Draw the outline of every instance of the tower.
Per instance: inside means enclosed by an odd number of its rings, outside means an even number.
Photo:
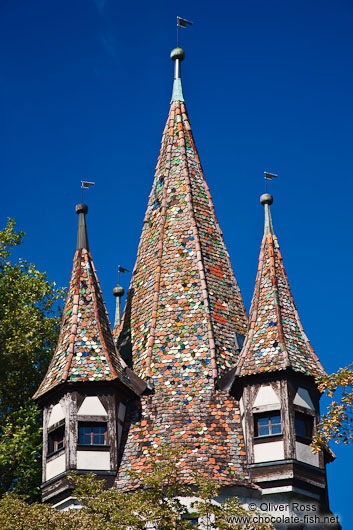
[[[325,373],[303,330],[289,285],[277,238],[274,232],[270,208],[274,198],[266,192],[259,199],[265,210],[265,223],[254,293],[250,310],[249,325],[242,351],[236,366],[220,383],[221,388],[230,388],[232,394],[240,400],[241,417],[246,441],[248,466],[251,479],[260,486],[263,497],[272,496],[271,500],[280,499],[289,504],[293,501],[306,502],[315,501],[323,514],[329,510],[326,477],[326,463],[334,458],[333,454],[327,449],[317,454],[313,454],[310,444],[320,418],[319,402],[320,396],[315,380]]]
[[[329,511],[325,465],[334,457],[328,449],[314,456],[309,443],[319,420],[319,392],[315,381],[324,371],[303,330],[289,286],[271,217],[272,196],[266,193],[260,198],[265,210],[265,226],[249,322],[218,222],[195,144],[182,90],[181,65],[185,55],[180,47],[170,52],[174,65],[173,91],[156,170],[146,212],[124,313],[121,318],[122,287],[118,286],[113,290],[116,300],[116,318],[112,334],[88,244],[86,225],[87,206],[78,204],[79,224],[76,253],[57,347],[47,373],[35,397],[44,409],[43,499],[62,508],[74,503],[66,476],[69,470],[92,471],[108,480],[108,486],[128,490],[138,486],[130,470],[149,471],[149,448],[167,444],[184,449],[181,461],[182,477],[189,484],[195,471],[219,482],[222,497],[238,496],[246,505],[254,501],[288,505],[293,502],[313,503],[323,512]]]
[[[189,482],[193,470],[201,471],[204,475],[218,480],[222,485],[251,487],[246,464],[246,451],[240,420],[238,403],[235,398],[216,388],[216,381],[236,363],[247,327],[247,317],[241,295],[232,268],[196,148],[184,99],[181,80],[181,63],[186,55],[180,47],[170,52],[174,65],[174,81],[169,113],[161,142],[161,148],[146,213],[124,314],[117,340],[117,346],[123,358],[138,376],[149,381],[151,393],[140,398],[135,410],[130,410],[131,420],[126,426],[126,436],[116,486],[126,488],[135,486],[126,472],[130,469],[147,469],[147,448],[165,443],[187,447],[182,463],[185,481]]]
[[[117,471],[117,458],[127,404],[135,395],[143,392],[146,386],[126,365],[117,353],[101,291],[88,243],[86,223],[87,205],[79,204],[75,207],[79,217],[77,244],[69,287],[63,315],[58,343],[47,373],[34,397],[43,409],[43,470],[42,499],[62,509],[74,505],[76,501],[71,496],[71,489],[67,477],[67,472],[73,470],[83,473],[92,471],[112,484]]]

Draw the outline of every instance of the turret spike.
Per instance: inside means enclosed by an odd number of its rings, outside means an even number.
[[[79,216],[78,230],[77,237],[77,243],[76,250],[83,249],[89,250],[88,240],[87,233],[86,221],[85,217],[88,212],[88,205],[81,203],[76,205],[76,211]]]
[[[181,48],[177,47],[172,50],[170,56],[172,60],[173,60],[175,64],[174,71],[174,75],[173,90],[172,94],[171,103],[174,101],[184,101],[182,86],[181,79],[181,61],[183,61],[185,57],[185,51]]]
[[[260,203],[264,205],[265,214],[264,235],[270,234],[274,235],[272,220],[270,208],[270,206],[273,202],[273,197],[270,193],[266,193],[260,196]]]

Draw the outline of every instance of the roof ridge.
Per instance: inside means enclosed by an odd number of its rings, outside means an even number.
[[[272,231],[265,236],[269,246],[270,264],[270,276],[272,285],[272,289],[273,297],[275,304],[275,311],[277,318],[277,324],[279,339],[279,343],[280,347],[282,346],[282,351],[286,357],[285,367],[289,366],[290,364],[289,354],[285,344],[283,325],[282,318],[282,314],[279,297],[280,298],[276,272],[275,265],[275,249],[274,238],[278,239],[274,235]],[[282,257],[280,254],[280,262],[282,265]],[[282,267],[283,270],[283,264]]]
[[[106,342],[102,329],[99,314],[96,292],[95,287],[92,290],[92,296],[95,313],[98,332],[100,336],[104,352],[106,356],[107,362],[112,373],[114,377],[118,377],[118,375],[110,357],[110,356]],[[97,276],[96,271],[92,257],[89,251],[87,251],[87,259],[85,258],[86,262],[90,261],[93,273],[93,276],[97,284],[98,289],[101,291],[100,284]],[[111,329],[111,326],[108,314],[104,304],[105,314],[109,325],[109,329]],[[91,275],[89,278],[90,284],[94,287],[94,282]],[[113,345],[115,348],[115,344],[113,340]]]
[[[70,342],[68,351],[69,353],[67,361],[63,372],[62,381],[66,381],[68,377],[69,371],[71,367],[72,358],[74,353],[74,344],[77,332],[77,316],[78,312],[79,292],[79,287],[77,282],[76,284],[76,292],[74,296],[73,303],[73,307],[72,314],[75,315],[75,323],[73,320],[72,323],[70,337]],[[74,263],[77,256],[78,258],[78,254],[82,255],[82,247],[76,250],[74,257]],[[82,276],[81,275],[81,259],[78,259],[78,277]],[[58,344],[59,344],[60,337],[59,335]],[[67,296],[69,298],[69,291]],[[55,358],[53,356],[53,361]]]
[[[255,290],[253,296],[249,314],[249,318],[248,331],[244,342],[243,347],[240,353],[235,375],[239,375],[241,366],[243,365],[244,360],[246,356],[246,351],[248,344],[252,339],[255,329],[255,323],[257,318],[258,310],[259,293],[263,271],[262,265],[264,256],[264,242],[265,236],[264,234],[262,241],[260,249],[259,261],[258,265],[258,269],[255,282]],[[252,307],[254,304],[254,308]]]
[[[217,217],[210,190],[205,177],[202,165],[195,142],[194,141],[192,130],[190,125],[189,135],[189,139],[195,155],[195,157],[200,167],[200,173],[202,177],[205,188],[205,190],[209,203],[211,209],[216,222],[215,225],[215,229],[223,243],[225,250],[225,257],[231,274],[232,280],[234,283],[235,291],[236,289],[238,295],[239,301],[242,305],[242,308],[246,316],[247,316],[245,305],[241,295],[240,289],[234,273],[233,268],[231,264],[230,258],[221,228]],[[188,116],[185,103],[183,100],[182,105],[184,106],[186,115]]]
[[[277,251],[279,255],[280,264],[283,271],[284,276],[286,279],[289,292],[294,308],[295,318],[302,334],[304,340],[315,360],[323,372],[326,372],[322,365],[319,359],[311,345],[309,340],[304,330],[303,326],[301,322],[297,308],[290,286],[288,278],[283,262],[283,258],[280,249],[277,236],[274,235],[274,239],[276,240],[278,246]],[[290,353],[288,353],[289,362],[290,360]]]
[[[190,174],[185,143],[185,134],[183,117],[181,117],[182,128],[179,132],[179,135],[183,135],[184,143],[180,148],[181,154],[184,154],[185,158],[181,157],[182,163],[182,167],[185,172],[185,179],[187,190],[186,200],[191,219],[192,229],[195,241],[195,246],[197,257],[197,261],[201,286],[201,293],[206,311],[208,340],[210,345],[211,358],[213,377],[217,378],[218,374],[216,356],[215,335],[212,323],[210,307],[209,290],[207,284],[207,277],[205,273],[205,267],[200,239],[199,232],[195,216],[195,212],[193,206],[193,193],[190,180]],[[179,101],[175,104],[179,104],[180,112],[181,114],[183,110],[187,118],[186,106]],[[198,158],[196,147],[194,144],[190,128],[190,131],[188,135],[192,140],[191,144],[195,154]],[[190,196],[188,201],[188,195]],[[184,109],[182,109],[182,104]],[[202,168],[201,171],[203,175]]]
[[[158,250],[156,276],[154,288],[151,320],[150,335],[147,345],[146,364],[145,373],[146,377],[152,377],[151,366],[153,346],[154,345],[159,301],[161,275],[163,252],[163,235],[165,230],[166,218],[166,211],[167,193],[170,170],[170,165],[172,150],[171,148],[173,137],[168,135],[167,151],[168,157],[166,162],[167,174],[164,178],[165,182],[161,203],[161,218],[158,243]],[[167,121],[168,125],[174,120],[174,110],[171,105]],[[158,161],[156,171],[159,165],[159,159]]]

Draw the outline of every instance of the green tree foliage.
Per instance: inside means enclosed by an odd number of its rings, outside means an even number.
[[[313,443],[314,452],[318,452],[323,447],[327,445],[331,439],[337,443],[342,442],[346,444],[350,443],[353,439],[353,366],[351,366],[341,369],[336,373],[323,377],[318,380],[318,387],[321,392],[327,391],[327,395],[333,399],[326,413],[322,415],[317,434],[314,438]]]
[[[0,504],[0,527],[5,530],[136,530],[144,530],[148,528],[156,530],[184,530],[196,528],[191,520],[186,518],[190,514],[180,498],[185,496],[194,497],[191,507],[191,515],[199,518],[204,530],[238,530],[242,529],[255,530],[271,530],[271,526],[263,524],[243,523],[237,524],[229,518],[250,516],[236,498],[217,503],[213,500],[219,495],[219,485],[196,474],[192,485],[185,485],[180,475],[181,465],[179,457],[181,452],[168,448],[149,451],[150,471],[133,473],[140,486],[132,491],[124,492],[113,489],[105,490],[103,481],[97,480],[93,474],[84,476],[72,475],[71,479],[76,485],[76,495],[84,505],[84,509],[59,512],[49,506],[36,503],[28,506],[22,497],[12,494],[5,495]]]
[[[0,233],[0,408],[0,495],[9,490],[30,493],[32,498],[38,498],[40,478],[41,420],[41,414],[32,402],[32,396],[38,387],[45,373],[57,341],[59,323],[57,302],[62,298],[62,290],[56,288],[55,284],[48,281],[45,273],[38,271],[35,266],[22,259],[18,259],[14,264],[11,260],[11,253],[21,244],[24,233],[15,230],[15,221],[10,219],[5,227]]]

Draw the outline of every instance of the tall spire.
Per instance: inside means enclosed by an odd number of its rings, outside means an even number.
[[[298,372],[317,377],[325,373],[304,332],[289,285],[288,279],[284,268],[277,238],[274,234],[271,215],[270,206],[273,202],[273,196],[265,192],[259,199],[265,210],[265,223],[264,234],[261,246],[258,269],[254,293],[250,310],[249,327],[239,361],[236,373],[239,376],[249,375],[257,373],[271,372],[290,368]]]
[[[65,382],[75,382],[119,380],[127,386],[133,389],[135,384],[130,380],[139,379],[131,375],[131,370],[127,369],[126,365],[117,352],[112,333],[100,286],[91,255],[88,249],[88,242],[85,216],[89,210],[85,204],[78,204],[75,209],[79,216],[77,243],[77,249],[75,253],[72,272],[59,335],[58,343],[49,368],[34,398],[38,398],[54,388]]]
[[[118,343],[122,353],[127,341],[131,343],[134,368],[141,376],[158,377],[162,366],[154,364],[154,356],[159,344],[165,342],[165,337],[159,337],[159,326],[166,326],[168,320],[177,321],[169,326],[168,335],[173,345],[179,349],[179,343],[191,342],[188,349],[195,340],[195,335],[206,344],[210,354],[211,377],[215,378],[232,365],[237,354],[235,347],[236,334],[245,335],[247,324],[247,317],[243,301],[231,267],[229,257],[215,213],[210,193],[203,172],[193,137],[188,116],[184,102],[173,98],[164,132],[153,185],[146,213],[135,266]],[[183,57],[178,48],[174,57]],[[197,328],[204,329],[201,335]],[[181,330],[183,339],[179,340]]]
[[[224,484],[245,483],[248,479],[245,463],[246,455],[240,422],[238,405],[235,399],[215,389],[216,379],[236,363],[238,356],[237,335],[246,335],[247,317],[240,291],[233,273],[228,254],[199,159],[181,89],[180,62],[184,56],[183,50],[175,49],[171,54],[175,64],[175,75],[171,105],[162,138],[161,147],[138,250],[117,343],[122,356],[140,377],[149,377],[155,393],[142,401],[141,422],[135,421],[131,426],[119,474],[119,485],[124,486],[131,480],[126,472],[130,468],[142,468],[147,464],[144,449],[147,445],[164,443],[189,445],[185,454],[185,481],[190,480],[191,469],[198,469]]]

